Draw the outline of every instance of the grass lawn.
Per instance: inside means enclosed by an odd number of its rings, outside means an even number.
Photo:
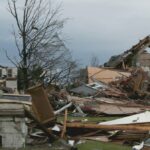
[[[87,119],[87,122],[90,123],[97,123],[111,120],[117,119],[120,117],[110,117],[98,116],[94,116],[90,117],[92,116],[82,117],[75,117],[68,115],[67,121],[68,119],[68,121],[79,120],[83,120]],[[56,119],[59,121],[63,121],[64,117],[62,116],[60,116]]]
[[[87,140],[89,141],[87,141],[84,143],[77,146],[79,150],[131,150],[131,147],[126,146],[112,143],[106,143],[95,141]],[[69,121],[74,120],[83,120],[87,119],[88,120],[87,123],[96,123],[112,120],[120,118],[118,117],[110,117],[106,116],[108,117],[100,116],[95,116],[79,117],[73,117],[69,115],[68,116],[67,120]],[[58,121],[63,121],[64,116],[63,118],[63,116],[59,116],[58,119]]]
[[[78,150],[131,150],[131,147],[126,146],[112,143],[105,143],[97,141],[87,140],[86,142],[81,144],[77,145]],[[87,123],[96,123],[106,121],[117,119],[119,117],[104,117],[100,116],[96,117],[95,116],[89,117],[90,116],[84,117],[73,117],[69,115],[68,114],[68,119],[67,119],[68,121],[75,120],[83,120],[87,119],[88,120]],[[29,146],[29,148],[27,145],[27,147],[23,149],[23,148],[19,150],[60,150],[61,148],[60,146],[58,149],[53,147],[49,147],[47,143],[46,145]],[[60,120],[62,122],[64,118],[63,116],[59,116],[57,119],[59,123]],[[0,148],[0,150],[7,150],[9,149],[4,149]]]
[[[121,145],[110,143],[105,143],[94,141],[88,141],[82,144],[78,145],[78,149],[81,150],[131,150],[131,147]]]
[[[89,141],[87,141],[84,143],[77,146],[79,150],[131,150],[131,147],[121,145],[112,143],[106,143],[95,141],[87,140]],[[96,123],[112,120],[120,118],[118,117],[110,117],[96,116],[78,117],[73,117],[69,115],[68,116],[67,120],[69,121],[74,120],[74,121],[77,120],[83,120],[87,119],[88,120],[87,123]],[[63,116],[59,116],[57,119],[59,120],[57,121],[63,121],[64,116],[63,118]]]
[[[124,146],[110,143],[105,143],[93,141],[86,141],[86,142],[77,146],[78,150],[131,150],[131,147]],[[33,146],[28,146],[25,148],[17,149],[20,150],[70,150],[67,148],[62,148],[61,146],[57,148],[55,147],[50,147],[46,144],[47,145]],[[6,149],[0,148],[0,150],[9,150],[11,149]]]

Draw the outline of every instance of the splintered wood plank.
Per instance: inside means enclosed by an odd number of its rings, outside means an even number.
[[[61,138],[64,138],[64,136],[66,132],[66,128],[67,118],[68,110],[66,108],[64,116],[64,122],[63,129],[61,134]]]
[[[50,121],[54,119],[54,114],[53,109],[50,103],[47,95],[43,87],[41,86],[43,85],[40,85],[29,89],[28,91],[32,97],[32,100],[33,110],[39,121],[44,124],[44,123],[48,123]]]
[[[138,124],[134,125],[136,124],[122,125],[105,125],[91,124],[75,123],[67,123],[67,128],[79,128],[83,129],[81,128],[85,129],[83,128],[90,129],[95,129],[108,130],[106,131],[113,130],[124,130],[128,131],[126,130],[137,131],[150,131],[150,125]]]

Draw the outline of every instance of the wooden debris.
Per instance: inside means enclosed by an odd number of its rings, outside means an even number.
[[[108,137],[106,136],[93,136],[89,137],[82,137],[82,139],[86,140],[90,140],[104,142],[109,142],[110,141]]]
[[[53,110],[53,109],[50,103],[47,95],[43,87],[41,86],[43,85],[38,85],[38,86],[28,89],[28,91],[31,95],[32,99],[32,104],[33,110],[38,119],[42,124],[47,123],[54,119],[55,117]]]
[[[51,141],[58,139],[58,137],[53,135],[51,131],[48,129],[36,118],[35,117],[28,109],[24,108],[25,110],[26,115],[31,119],[34,120],[39,128],[51,139]]]
[[[140,124],[134,125],[136,124],[132,125],[104,125],[90,124],[74,123],[67,123],[67,128],[81,128],[85,129],[83,128],[88,129],[98,129],[110,131],[113,130],[123,130],[127,131],[127,130],[142,131],[150,131],[150,125],[148,124],[149,125],[142,124],[138,125]]]
[[[137,104],[136,103],[125,100],[121,101],[120,99],[120,103],[118,102],[119,100],[115,101],[115,100],[109,98],[109,100],[107,97],[107,100],[102,98],[102,100],[96,98],[90,99],[92,98],[83,98],[72,96],[70,96],[70,101],[71,101],[79,106],[82,110],[83,111],[90,114],[94,114],[93,113],[101,115],[118,116],[125,116],[135,114],[148,110],[150,110],[150,106],[146,106]],[[110,99],[110,103],[109,101]]]
[[[64,136],[66,132],[66,126],[67,118],[68,110],[66,108],[65,112],[64,117],[63,129],[61,134],[61,138],[64,138]]]
[[[72,106],[73,103],[71,101],[70,103],[64,106],[60,109],[54,112],[55,115],[57,115],[64,111],[66,109]]]

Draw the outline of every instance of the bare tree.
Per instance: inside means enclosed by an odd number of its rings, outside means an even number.
[[[60,13],[60,6],[53,8],[52,3],[48,0],[24,0],[23,7],[19,5],[23,1],[12,0],[8,0],[9,11],[14,18],[16,23],[16,28],[14,28],[13,33],[15,41],[16,46],[18,51],[18,59],[12,59],[8,56],[11,62],[15,64],[21,71],[22,82],[24,90],[28,88],[30,79],[32,80],[31,71],[37,67],[38,68],[47,69],[51,70],[51,80],[54,79],[54,73],[55,75],[55,79],[63,73],[66,69],[68,71],[69,64],[68,66],[67,64],[71,59],[69,50],[65,48],[64,43],[60,40],[59,35],[63,26],[65,19],[60,19],[61,14]],[[63,67],[63,69],[59,69]],[[56,72],[53,70],[57,70]]]
[[[57,33],[53,39],[53,42],[47,45],[40,49],[40,51],[34,55],[33,61],[36,61],[35,64],[40,64],[38,65],[45,69],[46,71],[46,76],[48,80],[49,83],[54,83],[65,84],[70,81],[71,75],[73,71],[76,67],[76,62],[74,61],[73,60],[70,52],[66,47],[64,43],[59,37]],[[56,44],[53,44],[54,43]]]
[[[97,56],[93,55],[91,59],[90,65],[94,67],[98,67],[99,65],[99,60]]]

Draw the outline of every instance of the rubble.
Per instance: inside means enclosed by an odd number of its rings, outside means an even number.
[[[103,82],[103,85],[106,85],[113,81],[117,81],[118,79],[123,78],[129,77],[131,73],[127,71],[116,69],[111,68],[97,67],[87,67],[87,76],[88,84],[90,84],[96,81],[101,82],[101,85]]]
[[[127,61],[131,52],[136,54],[139,52],[138,47],[142,48],[141,43],[146,44],[148,39],[147,38],[139,43],[141,44],[135,46],[130,50],[118,56],[112,65],[118,67],[123,63],[120,58],[124,57],[124,70],[108,68],[96,68],[88,67],[88,82],[67,91],[63,89],[59,91],[46,87],[41,84],[30,88],[27,91],[29,95],[11,94],[6,94],[2,93],[0,96],[0,120],[3,127],[0,131],[0,135],[2,136],[2,147],[13,147],[18,148],[23,147],[28,144],[29,146],[46,144],[52,147],[60,147],[63,149],[76,149],[76,145],[85,140],[91,140],[107,142],[111,142],[134,145],[134,141],[140,143],[143,138],[145,141],[144,147],[149,147],[149,143],[150,133],[149,135],[150,127],[150,107],[149,103],[150,93],[150,78],[147,72],[141,67],[127,68]],[[118,117],[116,119],[98,122],[91,122],[89,118],[84,117],[91,117],[96,116],[100,118],[103,117],[109,118],[110,117]],[[69,120],[70,116],[79,118],[74,120]],[[60,116],[64,118],[63,121],[58,120]],[[22,139],[21,142],[16,143],[19,138]],[[8,140],[14,136],[15,134],[14,140]],[[6,131],[5,127],[7,127],[11,130]]]
[[[97,90],[92,88],[93,87],[89,87],[88,85],[82,85],[78,87],[70,90],[70,92],[71,92],[78,95],[85,96],[91,96],[97,93]]]
[[[63,111],[65,111],[64,120],[63,124],[57,125],[55,120],[48,119],[49,121],[49,125],[44,125],[40,120],[40,122],[34,118],[33,119],[30,115],[30,119],[32,118],[44,133],[51,139],[54,139],[51,142],[56,140],[60,138],[59,137],[63,138],[76,139],[91,139],[108,142],[111,141],[127,141],[129,142],[134,141],[138,141],[141,137],[145,138],[149,136],[148,132],[150,129],[148,125],[149,121],[148,123],[142,122],[142,124],[138,125],[137,123],[133,125],[131,125],[127,122],[126,124],[120,125],[119,124],[105,125],[105,123],[97,124],[89,124],[87,119],[85,122],[77,123],[75,122],[71,123],[67,122],[67,109],[69,109],[74,106],[75,107],[73,108],[77,110],[77,105],[83,112],[83,113],[87,112],[84,108],[83,106],[87,107],[96,108],[97,106],[97,113],[100,112],[99,114],[108,116],[108,114],[112,116],[113,115],[127,115],[136,114],[140,112],[144,112],[146,110],[150,110],[150,107],[135,103],[135,102],[125,99],[121,101],[118,99],[113,98],[97,97],[81,98],[73,96],[68,95],[67,98],[68,103],[58,110],[53,110],[55,116],[59,114]],[[43,94],[46,96],[46,93],[41,93],[42,100],[44,100]],[[111,131],[118,131],[114,134],[111,134],[110,130]],[[118,109],[119,112],[115,113],[115,109],[114,108]],[[71,145],[75,145],[73,143],[71,140]],[[56,118],[53,116],[49,118]],[[40,87],[40,91],[42,91],[41,88],[43,87]],[[36,116],[36,112],[35,114],[36,118],[39,115]],[[40,100],[39,98],[35,100]],[[39,107],[40,105],[36,106]],[[44,101],[41,102],[44,103]],[[94,105],[95,102],[95,107]]]
[[[120,101],[115,99],[101,98],[82,98],[71,96],[70,95],[70,100],[77,104],[78,104],[83,111],[90,114],[90,113],[102,115],[109,115],[114,116],[114,115],[118,116],[125,115],[129,115],[142,112],[145,110],[150,110],[150,106],[146,106],[138,104],[125,100]]]
[[[105,97],[98,93],[104,90],[99,89],[97,94],[90,97],[82,97],[72,96],[68,94],[62,97],[65,99],[63,105],[58,109],[52,107],[51,103],[55,104],[59,103],[59,100],[63,101],[62,99],[59,99],[61,94],[56,93],[52,92],[51,97],[41,85],[28,89],[28,91],[32,98],[30,102],[30,100],[23,97],[24,100],[18,101],[16,97],[9,100],[7,99],[1,99],[0,104],[1,112],[6,110],[5,105],[11,104],[11,107],[14,108],[13,105],[21,105],[18,110],[7,109],[7,115],[17,115],[17,113],[24,112],[20,117],[24,120],[28,128],[28,132],[24,136],[26,144],[33,145],[39,145],[47,143],[51,143],[53,145],[57,140],[64,148],[66,144],[66,146],[70,149],[76,145],[76,140],[93,140],[107,142],[118,142],[124,143],[125,141],[130,143],[135,141],[139,141],[141,138],[149,138],[149,129],[150,131],[148,116],[149,114],[150,106],[146,106],[141,104],[137,104],[137,102],[126,98],[120,94],[119,96],[110,95]],[[99,117],[104,116],[128,116],[133,114],[137,114],[133,117],[121,118],[113,121],[101,122],[100,124],[90,123],[88,119],[83,119],[87,115],[93,116],[93,115],[98,113]],[[67,121],[67,116],[77,112],[82,115],[82,119],[80,122],[71,122]],[[64,121],[60,123],[57,119],[57,116],[62,115],[63,112],[65,112],[64,117]],[[53,103],[53,96],[59,98]],[[128,118],[134,118],[130,121]],[[62,139],[67,142],[62,142],[61,138]],[[114,122],[122,122],[120,124]],[[107,88],[110,89],[116,91],[109,87]],[[121,96],[123,99],[119,100]],[[134,125],[129,122],[135,123]],[[145,120],[143,119],[145,114]],[[28,120],[25,119],[27,116]]]
[[[35,114],[38,120],[43,124],[45,124],[55,119],[54,114],[53,108],[52,107],[50,103],[49,104],[49,100],[43,87],[40,85],[41,86],[37,86],[33,88],[28,89],[28,91],[31,95],[32,99],[32,107]]]
[[[114,121],[103,122],[99,124],[108,125],[117,125],[120,124],[118,125],[125,124],[135,124],[139,123],[137,124],[141,123],[139,124],[146,123],[150,123],[150,112],[148,111],[146,111],[146,112],[130,116],[119,119],[113,120]]]

